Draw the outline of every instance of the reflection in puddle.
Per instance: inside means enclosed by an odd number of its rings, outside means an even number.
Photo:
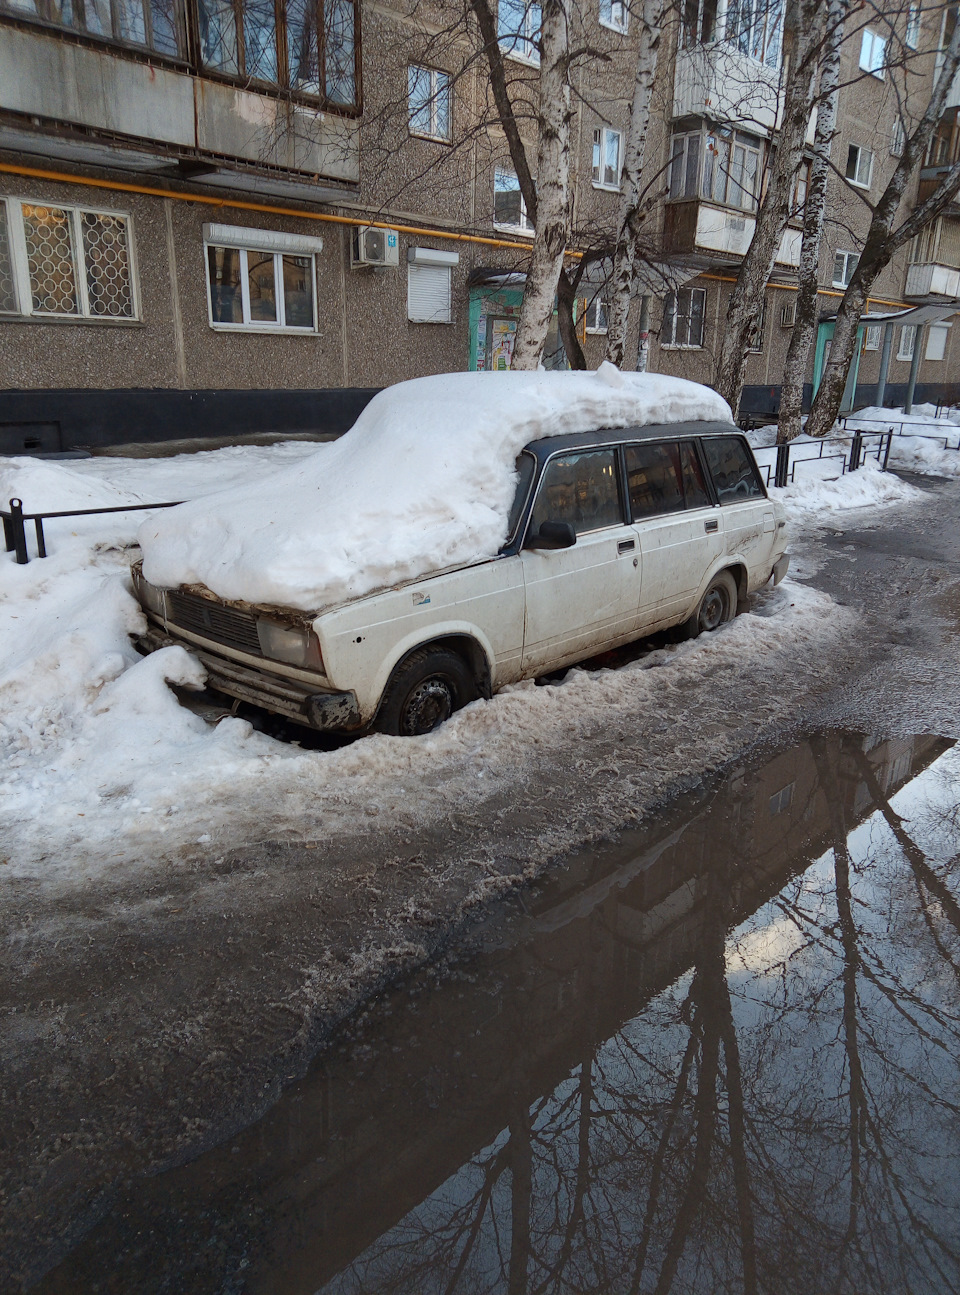
[[[137,1186],[44,1283],[43,1290],[440,1294],[582,1292],[940,1292],[960,1286],[960,1185],[957,1162],[960,906],[956,900],[958,752],[936,737],[888,741],[827,733],[731,773],[719,791],[602,850],[583,853],[525,902],[529,913],[486,930],[483,951],[454,980],[388,997],[255,1128],[193,1164]]]

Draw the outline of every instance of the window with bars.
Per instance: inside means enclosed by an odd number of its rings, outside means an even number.
[[[897,359],[901,361],[908,361],[912,360],[915,348],[917,325],[907,325],[899,328],[899,341]]]
[[[79,31],[96,37],[131,45],[190,62],[196,72],[210,72],[252,84],[284,89],[338,107],[353,108],[359,105],[358,62],[359,22],[355,0],[196,0],[196,4],[181,0],[0,0],[0,10]]]
[[[290,250],[272,249],[261,231],[252,231],[265,246],[223,246],[212,243],[206,245],[210,326],[219,329],[292,332],[316,332],[315,254]]]
[[[595,186],[607,189],[619,190],[622,165],[622,132],[608,127],[602,127],[594,130],[593,137],[592,172],[592,181]]]
[[[0,313],[9,315],[89,318],[101,320],[134,320],[138,314],[133,276],[130,217],[124,214],[10,199],[0,201]]]
[[[449,141],[451,132],[450,93],[450,78],[448,74],[434,69],[411,65],[408,68],[408,91],[409,129],[410,133]]]
[[[706,289],[681,289],[665,297],[660,339],[661,346],[699,348],[703,346]]]
[[[540,62],[539,42],[542,16],[542,6],[529,0],[498,0],[498,43],[506,55],[536,64]]]
[[[882,326],[868,324],[865,329],[863,349],[873,351],[880,350],[882,338]]]

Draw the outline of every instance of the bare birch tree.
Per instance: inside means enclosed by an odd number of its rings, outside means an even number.
[[[728,402],[736,417],[743,386],[751,335],[760,316],[768,282],[791,208],[791,197],[803,151],[813,100],[813,88],[823,47],[827,14],[821,0],[787,0],[784,12],[784,32],[793,50],[784,88],[784,103],[776,150],[765,194],[757,212],[754,234],[742,262],[727,310],[725,324],[720,340],[715,382],[716,389]]]
[[[941,214],[960,189],[960,162],[955,162],[943,176],[933,193],[921,203],[897,227],[896,219],[909,181],[923,164],[934,132],[944,112],[947,97],[960,67],[960,23],[956,23],[942,58],[931,95],[919,122],[907,139],[899,161],[873,212],[862,253],[841,301],[836,320],[829,358],[806,425],[807,432],[814,436],[824,436],[836,421],[857,342],[859,322],[874,283],[894,254]]]
[[[828,0],[827,29],[820,71],[817,121],[812,161],[803,212],[803,229],[798,271],[798,286],[794,327],[785,362],[779,413],[778,442],[784,443],[800,435],[803,388],[810,351],[815,336],[818,318],[818,273],[827,201],[827,187],[830,174],[830,154],[835,129],[844,24],[851,0]]]

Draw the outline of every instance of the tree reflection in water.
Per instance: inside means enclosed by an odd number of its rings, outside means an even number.
[[[503,1061],[510,1100],[502,1133],[323,1286],[324,1295],[385,1291],[421,1295],[700,1292],[940,1292],[960,1290],[960,1177],[958,1173],[960,916],[956,808],[960,760],[952,749],[899,793],[904,781],[947,744],[813,738],[764,769],[744,795],[724,809],[724,822],[685,832],[655,863],[591,913],[595,943],[614,941],[621,950],[620,975],[651,976],[650,937],[673,972],[635,1000],[643,1010],[604,1042],[587,1045],[566,1080],[531,1101],[522,1036]],[[792,869],[784,842],[800,833],[810,847],[801,872],[745,919],[751,905],[778,888]]]

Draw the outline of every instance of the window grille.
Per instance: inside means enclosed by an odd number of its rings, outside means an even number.
[[[913,357],[916,339],[917,325],[909,325],[900,327],[899,334],[899,343],[897,359],[901,361],[910,361]]]
[[[0,201],[0,311],[7,313],[127,320],[137,317],[128,215],[11,199]]]
[[[703,344],[704,321],[706,301],[706,289],[683,289],[665,296],[660,342],[662,346],[700,348]]]

